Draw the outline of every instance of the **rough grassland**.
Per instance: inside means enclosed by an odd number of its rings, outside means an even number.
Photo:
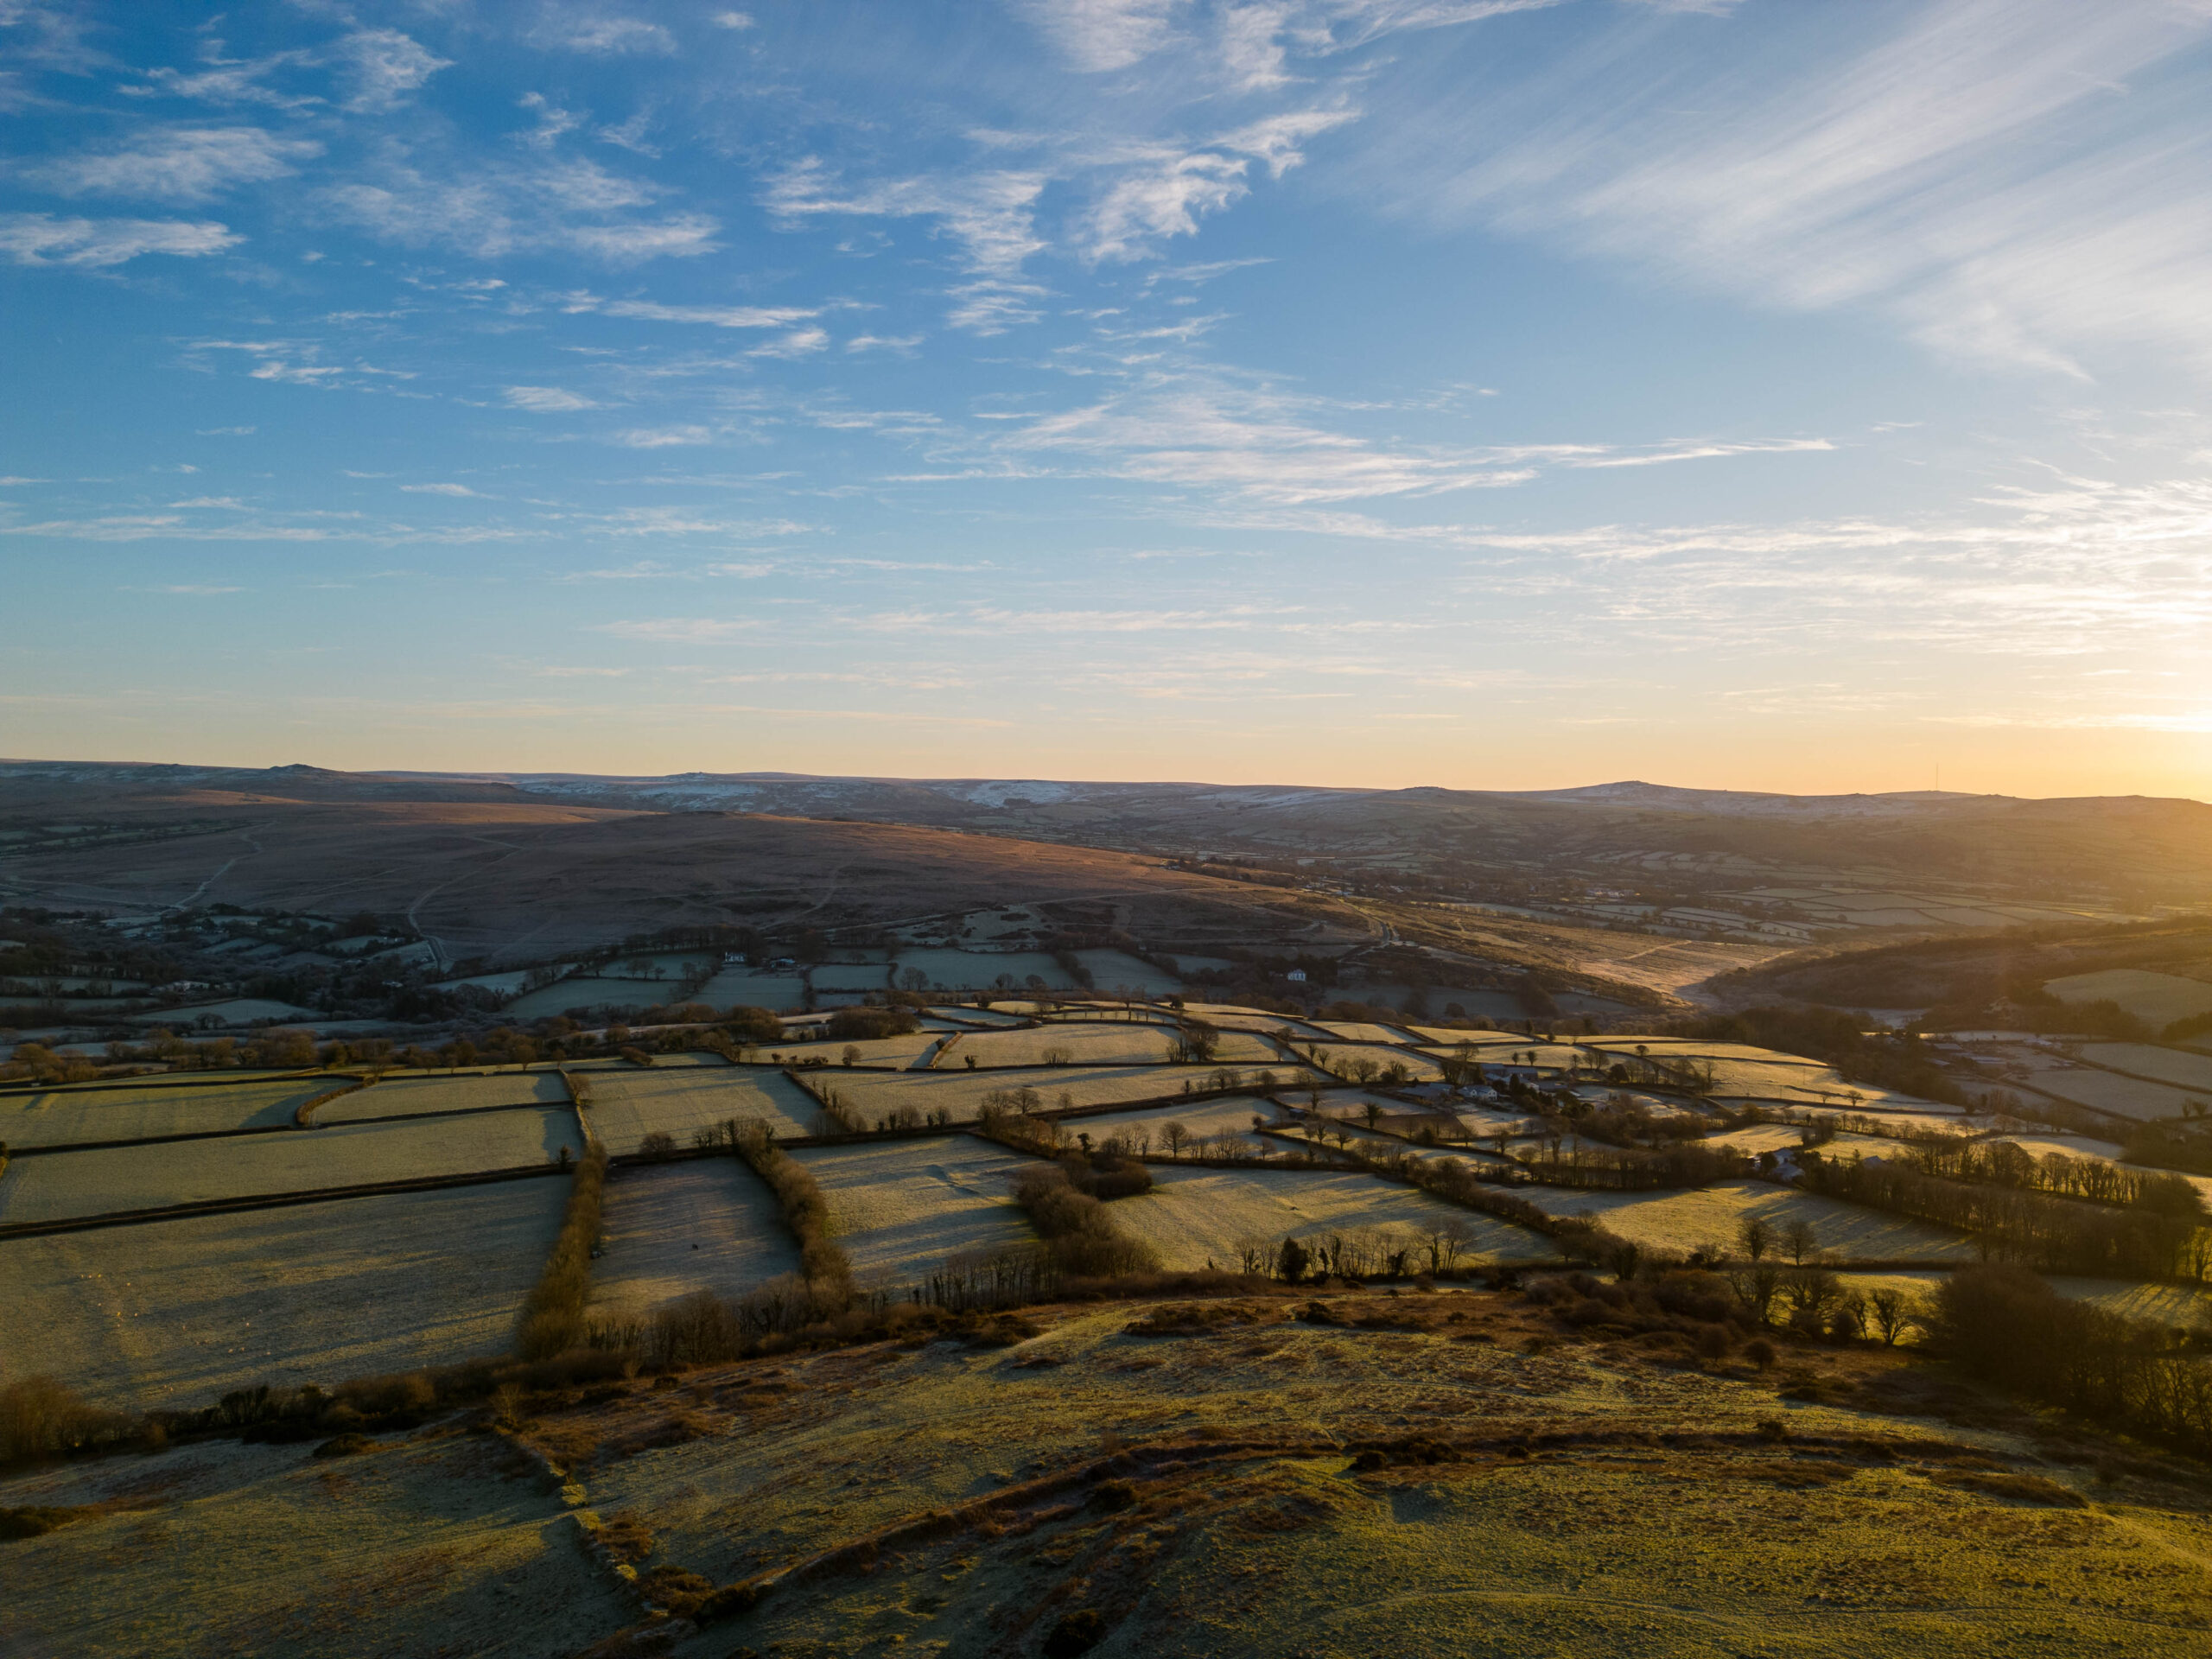
[[[1605,1192],[1542,1186],[1516,1187],[1514,1192],[1554,1215],[1593,1214],[1609,1229],[1638,1243],[1686,1254],[1708,1243],[1719,1243],[1733,1255],[1738,1223],[1745,1215],[1758,1215],[1777,1231],[1799,1217],[1814,1225],[1817,1247],[1851,1260],[1926,1260],[1969,1262],[1980,1259],[1969,1241],[1931,1226],[1808,1193],[1758,1181],[1740,1181],[1681,1192]]]
[[[60,1154],[13,1160],[0,1181],[0,1224],[29,1223],[206,1201],[551,1163],[563,1146],[581,1155],[582,1138],[570,1109],[527,1109],[458,1118],[335,1127],[225,1140]]]
[[[46,1370],[99,1402],[139,1408],[208,1404],[226,1390],[256,1384],[334,1381],[502,1351],[559,1225],[568,1184],[545,1179],[0,1241],[0,1378]]]
[[[1008,1503],[988,1526],[912,1537],[768,1597],[754,1611],[676,1647],[677,1659],[902,1653],[1029,1659],[1060,1617],[1086,1606],[1101,1612],[1107,1659],[1587,1658],[1979,1659],[1993,1653],[2198,1655],[2212,1611],[2212,1530],[2195,1498],[2123,1482],[2084,1510],[1974,1486],[1982,1471],[2031,1472],[2070,1503],[2090,1471],[2056,1462],[2020,1428],[1959,1430],[1936,1420],[1777,1399],[1778,1382],[1735,1361],[1708,1372],[1592,1343],[1529,1354],[1522,1333],[1548,1327],[1481,1294],[1430,1299],[1330,1298],[1338,1307],[1433,1329],[1369,1332],[1281,1322],[1179,1339],[1128,1336],[1129,1306],[1062,1309],[1042,1334],[1007,1351],[885,1346],[702,1373],[685,1406],[704,1438],[670,1445],[669,1408],[643,1395],[582,1423],[618,1447],[578,1473],[595,1505],[649,1518],[664,1560],[727,1582],[1128,1447],[1129,1506],[1085,1504],[1084,1486]],[[1462,1462],[1355,1471],[1344,1446],[1421,1436],[1477,1447]],[[1838,1365],[1818,1351],[1777,1369]],[[1173,1458],[1211,1459],[1179,1475]]]
[[[923,1072],[887,1074],[834,1071],[815,1077],[824,1086],[836,1089],[854,1109],[871,1120],[908,1106],[921,1113],[949,1109],[954,1122],[973,1122],[980,1114],[982,1096],[988,1092],[1029,1085],[1038,1090],[1047,1110],[1058,1109],[1063,1093],[1077,1107],[1175,1096],[1186,1078],[1193,1088],[1209,1087],[1214,1067],[1070,1067],[1008,1075],[982,1068],[974,1072],[948,1069]],[[1271,1068],[1287,1087],[1308,1075],[1300,1068],[1281,1065]]]
[[[785,1138],[815,1134],[822,1125],[819,1109],[804,1090],[774,1071],[712,1066],[593,1073],[588,1111],[594,1128],[613,1155],[634,1153],[647,1133],[665,1132],[681,1147],[689,1147],[693,1131],[732,1119],[759,1118]]]
[[[556,1072],[539,1071],[476,1077],[461,1076],[417,1079],[392,1077],[332,1101],[316,1109],[313,1121],[322,1125],[368,1119],[534,1103],[561,1104],[569,1101],[565,1085]]]
[[[300,1103],[346,1084],[345,1077],[219,1086],[48,1091],[0,1098],[0,1142],[15,1148],[137,1139],[289,1124]]]
[[[0,1616],[0,1642],[10,1652],[83,1659],[215,1659],[226,1656],[372,1655],[530,1659],[574,1651],[578,1630],[609,1631],[635,1618],[604,1574],[592,1571],[550,1486],[497,1440],[432,1431],[336,1462],[312,1459],[307,1447],[216,1442],[178,1449],[155,1459],[128,1457],[59,1466],[0,1485],[0,1504],[116,1503],[118,1511],[32,1540],[5,1543],[11,1589]]]
[[[773,1195],[761,1180],[734,1157],[616,1168],[609,1174],[602,1213],[603,1255],[592,1264],[589,1311],[595,1314],[620,1309],[640,1313],[704,1288],[724,1297],[739,1297],[766,1280],[798,1269],[799,1253],[780,1218]]]
[[[1160,1065],[1168,1061],[1173,1034],[1168,1028],[1131,1024],[1082,1023],[1049,1024],[1033,1029],[969,1034],[938,1058],[939,1069],[962,1069],[972,1052],[981,1067],[1044,1065],[1048,1051],[1065,1051],[1077,1065]],[[1218,1042],[1214,1063],[1239,1066],[1281,1066],[1286,1064],[1273,1046],[1254,1033],[1225,1031]]]
[[[1010,1195],[1017,1174],[1038,1163],[963,1135],[875,1146],[799,1149],[790,1154],[812,1173],[830,1203],[833,1234],[863,1283],[877,1278],[901,1283],[919,1278],[961,1251],[996,1249],[1033,1241],[1036,1235]]]
[[[1435,1199],[1414,1189],[1360,1173],[1155,1167],[1154,1192],[1115,1202],[1111,1212],[1124,1231],[1152,1243],[1170,1269],[1236,1267],[1239,1241],[1255,1236],[1277,1245],[1286,1236],[1309,1238],[1318,1233],[1377,1230],[1408,1242],[1432,1227],[1456,1219],[1467,1224],[1474,1238],[1470,1253],[1478,1260],[1548,1258],[1554,1254],[1550,1243],[1540,1235]]]

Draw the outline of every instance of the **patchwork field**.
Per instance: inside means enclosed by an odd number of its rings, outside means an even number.
[[[549,1071],[515,1071],[478,1077],[443,1077],[418,1079],[392,1075],[367,1088],[340,1096],[315,1109],[313,1121],[322,1125],[378,1118],[472,1110],[524,1104],[565,1105],[569,1096],[559,1073]]]
[[[1332,1046],[1325,1044],[1304,1046],[1300,1052],[1311,1054],[1317,1047],[1320,1064],[1339,1077],[1348,1076],[1363,1060],[1378,1066],[1399,1065],[1414,1082],[1436,1081],[1442,1077],[1442,1069],[1438,1060],[1424,1052],[1410,1047],[1356,1046]]]
[[[1450,1223],[1466,1228],[1473,1259],[1550,1259],[1555,1253],[1543,1236],[1443,1203],[1414,1189],[1360,1173],[1154,1167],[1154,1191],[1114,1203],[1111,1214],[1123,1230],[1151,1243],[1171,1269],[1235,1268],[1243,1241],[1263,1238],[1271,1250],[1285,1238],[1362,1232],[1387,1236],[1401,1248]]]
[[[2152,971],[2121,969],[2047,981],[2044,989],[2064,1002],[2081,1003],[2110,1000],[2153,1027],[2162,1027],[2177,1020],[2212,1010],[2212,982]]]
[[[1193,1088],[1210,1087],[1215,1067],[1070,1067],[1009,1077],[988,1071],[938,1070],[925,1072],[872,1073],[836,1071],[814,1075],[822,1086],[836,1089],[855,1110],[872,1121],[906,1107],[923,1113],[949,1109],[954,1122],[971,1122],[979,1116],[984,1094],[1027,1085],[1036,1088],[1046,1109],[1058,1109],[1064,1096],[1075,1107],[1165,1097],[1173,1103],[1186,1079]],[[1296,1067],[1272,1067],[1283,1086],[1295,1086],[1306,1074]]]
[[[1032,1242],[1036,1235],[1010,1193],[1019,1173],[1038,1163],[963,1135],[870,1147],[799,1149],[790,1155],[803,1162],[821,1185],[830,1205],[833,1233],[862,1281],[903,1283],[925,1276],[955,1255]]]
[[[603,1253],[592,1266],[590,1309],[594,1315],[616,1312],[644,1313],[701,1289],[734,1299],[767,1280],[798,1269],[799,1255],[766,1185],[734,1157],[616,1168],[609,1173],[602,1211]]]
[[[769,1124],[779,1136],[794,1137],[816,1134],[823,1122],[817,1104],[804,1090],[772,1069],[718,1065],[665,1069],[658,1068],[593,1074],[588,1109],[593,1128],[612,1154],[635,1153],[646,1135],[657,1132],[671,1135],[679,1147],[689,1147],[694,1131],[734,1119],[757,1118]]]
[[[948,1032],[926,1031],[883,1039],[862,1039],[849,1043],[830,1040],[788,1045],[771,1044],[763,1046],[764,1055],[780,1055],[785,1061],[796,1064],[818,1058],[832,1065],[840,1064],[848,1047],[858,1051],[858,1065],[906,1066],[920,1063],[937,1051]]]
[[[957,991],[986,990],[1005,980],[1018,990],[1033,976],[1049,989],[1065,991],[1077,988],[1071,978],[1052,955],[1036,951],[982,952],[915,947],[898,951],[893,968],[899,983],[905,984],[907,975],[918,971],[926,977],[926,989]]]
[[[798,1007],[804,999],[804,983],[798,974],[769,975],[752,969],[730,969],[719,971],[701,987],[693,998],[721,1010],[738,1006],[760,1007],[776,1012]]]
[[[1048,1064],[1047,1055],[1059,1053],[1079,1065],[1145,1065],[1166,1064],[1175,1033],[1169,1028],[1142,1024],[1051,1023],[1028,1029],[968,1033],[940,1052],[935,1063],[939,1069],[963,1069],[973,1054],[979,1067],[1034,1066]],[[1224,1032],[1219,1039],[1213,1064],[1244,1066],[1285,1065],[1277,1049],[1262,1037],[1243,1032]]]
[[[573,1110],[549,1108],[385,1124],[356,1124],[231,1139],[56,1154],[14,1160],[0,1179],[0,1224],[41,1222],[194,1202],[550,1164],[563,1146],[580,1156],[582,1139]]]
[[[2137,1121],[2180,1117],[2199,1096],[2166,1084],[2142,1081],[2085,1067],[2038,1069],[2030,1073],[2027,1081],[2032,1088],[2059,1098]]]
[[[1211,1140],[1224,1135],[1235,1137],[1240,1147],[1270,1154],[1281,1153],[1282,1147],[1251,1133],[1254,1117],[1273,1121],[1280,1115],[1267,1099],[1256,1096],[1228,1096],[1184,1106],[1171,1106],[1083,1117],[1068,1124],[1065,1132],[1071,1136],[1078,1130],[1090,1135],[1096,1145],[1126,1129],[1145,1135],[1149,1151],[1163,1154],[1166,1147],[1160,1133],[1169,1122],[1179,1123],[1195,1139]]]
[[[1592,1215],[1624,1237],[1643,1245],[1686,1254],[1714,1243],[1734,1255],[1738,1225],[1745,1216],[1758,1216],[1777,1232],[1800,1217],[1813,1226],[1818,1248],[1849,1261],[1977,1261],[1980,1257],[1969,1241],[1940,1229],[1789,1188],[1754,1180],[1678,1192],[1586,1192],[1547,1186],[1516,1187],[1516,1192],[1554,1216]]]
[[[582,976],[564,980],[527,992],[505,1005],[503,1013],[512,1019],[533,1020],[564,1013],[570,1008],[606,1007],[643,1007],[683,998],[684,982],[675,979],[656,981],[631,978]]]
[[[346,1078],[325,1076],[304,1079],[87,1090],[54,1090],[0,1096],[0,1143],[13,1148],[58,1146],[289,1125],[300,1103],[345,1084]]]
[[[2083,1046],[2080,1058],[2094,1065],[2167,1083],[2174,1086],[2212,1097],[2212,1056],[2145,1044],[2091,1044]]]
[[[232,1388],[343,1380],[503,1351],[512,1339],[518,1311],[556,1234],[569,1183],[550,1179],[355,1199],[0,1241],[0,1382],[39,1371],[57,1375],[96,1402],[133,1408],[207,1404]]]

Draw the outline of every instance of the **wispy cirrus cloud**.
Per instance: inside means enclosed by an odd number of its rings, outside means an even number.
[[[204,127],[164,126],[139,131],[118,146],[70,155],[23,169],[32,182],[64,195],[95,194],[158,199],[188,204],[201,203],[238,185],[270,181],[292,174],[298,163],[321,154],[323,144],[312,139],[281,137],[253,126]]]
[[[92,219],[29,213],[0,213],[0,256],[19,265],[107,268],[153,254],[193,258],[220,254],[245,240],[217,221],[156,220],[128,218]]]
[[[1423,216],[1450,224],[1474,219],[1786,308],[1876,305],[1929,345],[1965,358],[2077,373],[2076,351],[2090,346],[2170,346],[2212,359],[2212,318],[2196,277],[2212,258],[2212,142],[2183,116],[2199,93],[2193,81],[2162,72],[2212,39],[2212,8],[2125,0],[2086,10],[2061,0],[1931,0],[1880,14],[1885,32],[1839,54],[1834,34],[1773,23],[1759,77],[1746,81],[1741,55],[1712,54],[1700,19],[1655,24],[1641,36],[1600,36],[1552,68],[1469,105],[1459,86],[1410,77],[1404,118],[1376,135],[1348,177]]]

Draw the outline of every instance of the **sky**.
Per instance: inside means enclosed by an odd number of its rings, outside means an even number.
[[[2212,792],[2212,0],[809,0],[781,5],[461,0],[196,5],[0,3],[0,755],[360,768],[852,773],[1537,789],[1618,779],[1815,793],[1942,788],[2034,795]]]

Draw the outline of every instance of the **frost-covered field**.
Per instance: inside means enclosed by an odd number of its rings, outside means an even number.
[[[766,1185],[734,1157],[618,1167],[608,1177],[602,1213],[603,1254],[592,1265],[590,1311],[594,1314],[620,1311],[640,1313],[701,1289],[735,1298],[773,1277],[798,1269],[799,1255]]]
[[[647,1134],[661,1131],[672,1136],[679,1147],[689,1147],[695,1129],[716,1126],[730,1119],[760,1119],[785,1138],[812,1135],[823,1126],[819,1107],[807,1092],[772,1069],[715,1066],[654,1068],[593,1073],[587,1110],[592,1124],[610,1153],[619,1155],[635,1152]]]
[[[1135,1065],[1166,1064],[1175,1036],[1171,1028],[1145,1025],[1082,1022],[1049,1023],[1034,1028],[967,1034],[939,1053],[934,1064],[940,1069],[963,1069],[972,1054],[979,1067],[1035,1066],[1052,1063],[1048,1057],[1057,1052],[1082,1065]],[[1285,1065],[1274,1046],[1256,1034],[1225,1031],[1218,1039],[1213,1064],[1260,1066]]]
[[[1264,1238],[1272,1248],[1287,1236],[1309,1238],[1318,1232],[1376,1230],[1408,1243],[1445,1224],[1462,1224],[1469,1231],[1471,1259],[1529,1259],[1551,1257],[1554,1248],[1541,1235],[1449,1205],[1414,1189],[1359,1173],[1154,1167],[1154,1191],[1112,1203],[1110,1214],[1123,1230],[1152,1244],[1171,1270],[1236,1267],[1241,1241]]]
[[[14,1160],[0,1179],[0,1224],[34,1223],[205,1201],[550,1164],[563,1146],[580,1156],[582,1139],[572,1109],[541,1108],[414,1122],[356,1124],[226,1139],[56,1154]]]
[[[2044,988],[2064,1002],[2082,1003],[2108,999],[2156,1027],[2179,1019],[2212,1010],[2212,982],[2148,970],[2122,969],[2065,977],[2047,982]]]
[[[2058,1098],[2139,1121],[2183,1116],[2184,1109],[2204,1096],[2183,1090],[2085,1067],[2034,1071],[2027,1078],[2031,1087]]]
[[[1610,1230],[1640,1244],[1687,1254],[1707,1244],[1719,1244],[1733,1255],[1738,1224],[1745,1216],[1757,1216],[1777,1231],[1800,1217],[1812,1224],[1817,1248],[1851,1261],[1976,1261],[1980,1257],[1968,1239],[1932,1226],[1765,1182],[1742,1181],[1681,1192],[1608,1192],[1543,1186],[1516,1187],[1513,1192],[1556,1216],[1592,1215]]]
[[[565,1085],[557,1073],[547,1071],[516,1071],[488,1076],[461,1076],[420,1078],[394,1076],[317,1107],[313,1121],[326,1125],[364,1120],[531,1104],[561,1105],[569,1100]]]
[[[1039,1163],[963,1135],[871,1147],[802,1148],[791,1154],[810,1170],[829,1199],[834,1234],[863,1282],[881,1277],[897,1283],[919,1278],[963,1251],[995,1249],[1033,1241],[1036,1234],[1010,1195],[1018,1173]]]
[[[2094,1065],[2158,1080],[2212,1098],[2212,1055],[2184,1052],[2149,1044],[2092,1044],[2082,1046],[2080,1058]]]
[[[518,1313],[556,1235],[569,1183],[548,1178],[0,1241],[0,1380],[50,1372],[98,1403],[137,1408],[210,1404],[226,1390],[261,1383],[328,1382],[502,1351],[511,1341]]]
[[[290,1124],[301,1103],[346,1084],[345,1077],[324,1076],[307,1079],[48,1091],[0,1096],[0,1143],[16,1148],[130,1140]]]
[[[1009,1077],[990,1071],[943,1069],[924,1072],[870,1073],[833,1071],[812,1074],[818,1086],[836,1089],[855,1110],[871,1121],[909,1106],[919,1113],[950,1109],[954,1122],[971,1122],[980,1116],[982,1097],[987,1093],[1029,1086],[1036,1090],[1045,1110],[1058,1109],[1065,1103],[1077,1107],[1159,1098],[1173,1104],[1186,1080],[1193,1089],[1210,1087],[1215,1067],[1170,1066],[1090,1067],[1072,1066]],[[1280,1065],[1273,1069],[1283,1086],[1295,1086],[1308,1073]]]

